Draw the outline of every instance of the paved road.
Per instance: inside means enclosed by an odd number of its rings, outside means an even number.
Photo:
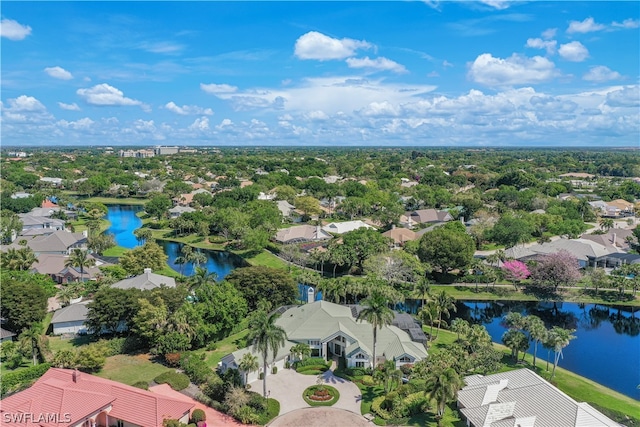
[[[276,374],[267,376],[267,388],[270,397],[280,401],[280,415],[302,408],[308,408],[310,407],[304,400],[302,396],[303,391],[309,386],[316,385],[317,376],[300,374],[291,369],[282,369]],[[361,393],[358,387],[353,383],[347,380],[334,376],[332,371],[327,371],[323,375],[326,384],[336,388],[340,394],[340,398],[336,404],[331,407],[335,408],[344,409],[360,415],[360,407]],[[262,380],[257,380],[251,383],[251,390],[260,393],[262,392]]]

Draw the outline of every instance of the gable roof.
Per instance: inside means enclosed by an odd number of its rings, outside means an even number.
[[[0,413],[33,413],[68,414],[72,422],[61,424],[69,426],[75,425],[97,412],[110,406],[109,417],[119,419],[139,426],[161,427],[165,418],[180,419],[193,408],[194,404],[157,395],[151,392],[88,374],[68,369],[50,368],[34,385],[23,391],[3,399]],[[61,425],[54,422],[39,422],[37,423],[12,423],[17,426],[33,426],[52,427]]]
[[[409,241],[414,240],[418,238],[417,233],[407,228],[394,228],[381,234],[385,237],[389,237],[397,244],[403,244]]]
[[[161,286],[174,287],[176,286],[175,279],[170,277],[154,273],[150,269],[146,269],[143,274],[119,281],[111,285],[112,288],[127,289],[135,288],[142,290],[150,290]]]
[[[527,368],[510,371],[486,376],[474,375],[465,378],[466,386],[458,392],[459,409],[473,426],[498,427],[517,425],[528,426],[571,426],[575,427],[620,426],[587,404],[577,402]]]
[[[43,253],[59,253],[66,252],[73,246],[85,243],[87,239],[82,233],[73,233],[61,230],[50,234],[37,236],[27,241],[26,246],[32,249],[34,253],[38,254]],[[16,241],[9,246],[20,250],[21,246]]]
[[[410,212],[407,216],[412,218],[413,221],[418,223],[433,222],[443,222],[453,220],[452,216],[449,212],[432,209],[423,209]]]
[[[84,321],[87,319],[88,309],[87,304],[91,301],[83,301],[78,303],[69,305],[63,308],[56,310],[53,315],[51,322],[52,324],[68,322]]]
[[[325,231],[319,226],[301,225],[279,230],[276,234],[275,240],[284,243],[289,243],[311,241],[332,239],[332,236]]]
[[[333,222],[326,225],[322,228],[324,231],[338,234],[342,234],[361,228],[374,228],[361,220],[352,220],[354,221],[338,222]]]
[[[3,339],[12,337],[16,336],[16,334],[10,331],[0,328],[0,339]]]

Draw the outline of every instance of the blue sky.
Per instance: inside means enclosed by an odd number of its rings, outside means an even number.
[[[23,2],[3,1],[1,15],[1,145],[176,145],[499,146],[640,146],[640,8],[638,2],[542,1],[529,2],[488,0],[481,1],[307,2],[297,1],[275,2]]]

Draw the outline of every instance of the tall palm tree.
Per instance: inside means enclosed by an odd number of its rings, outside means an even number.
[[[215,283],[218,275],[214,272],[209,272],[206,268],[196,267],[195,273],[189,280],[189,290],[192,291],[199,288],[205,284],[210,283]]]
[[[74,283],[70,283],[61,288],[57,293],[57,297],[63,306],[69,305],[71,299],[77,298],[83,290],[83,288],[81,285]]]
[[[253,348],[262,355],[263,363],[263,396],[267,398],[266,378],[267,380],[267,361],[270,350],[274,360],[280,347],[284,346],[287,336],[283,328],[279,326],[275,323],[278,316],[276,312],[269,314],[264,310],[260,310],[253,315],[249,322],[249,328],[248,341],[253,343]]]
[[[304,343],[299,343],[291,347],[291,352],[293,356],[297,359],[302,360],[306,357],[310,356],[311,354],[311,349],[309,345]]]
[[[188,256],[188,260],[194,264],[197,269],[201,264],[205,264],[207,261],[207,257],[204,253],[197,251],[192,253]]]
[[[437,309],[438,317],[438,329],[436,332],[436,338],[438,337],[440,328],[442,324],[442,315],[446,314],[447,317],[450,317],[450,310],[457,311],[454,298],[450,296],[443,290],[435,296],[435,305]]]
[[[243,355],[237,367],[244,373],[244,383],[246,387],[248,383],[248,377],[249,373],[254,371],[259,368],[259,364],[258,357],[251,353],[249,351]]]
[[[424,324],[429,323],[430,329],[429,340],[433,339],[433,330],[434,320],[438,317],[438,312],[435,301],[428,301],[426,305],[419,311],[418,315],[421,320]]]
[[[608,231],[613,228],[615,224],[613,219],[609,218],[601,218],[599,221],[600,228],[605,231]]]
[[[181,276],[183,276],[184,266],[188,261],[186,257],[181,255],[175,258],[174,261],[175,264],[180,266],[179,272]]]
[[[89,256],[88,252],[85,250],[77,249],[73,249],[73,250],[69,257],[65,262],[66,267],[80,267],[80,277],[81,281],[84,281],[84,268],[95,266],[96,262],[94,258]]]
[[[425,384],[426,393],[430,399],[436,400],[437,408],[437,413],[438,419],[442,417],[444,413],[446,403],[456,398],[458,390],[463,386],[463,382],[453,368],[449,368],[445,369],[439,369],[432,371]]]
[[[551,380],[554,377],[556,368],[558,364],[560,357],[563,357],[562,350],[569,345],[570,341],[576,338],[576,336],[571,334],[576,331],[572,329],[565,329],[555,326],[549,331],[548,337],[554,352],[554,364],[551,376]]]
[[[421,298],[421,308],[423,308],[428,295],[430,290],[430,282],[426,277],[422,277],[416,283],[414,288],[418,293]]]
[[[533,363],[534,369],[536,366],[537,350],[539,342],[544,342],[547,338],[548,332],[542,320],[538,317],[533,315],[526,316],[526,321],[525,330],[527,330],[529,334],[530,340],[534,342],[534,348]]]
[[[372,366],[375,370],[376,364],[376,356],[377,330],[383,327],[391,324],[395,316],[392,310],[388,308],[388,300],[379,293],[375,292],[362,302],[364,308],[358,315],[357,321],[368,321],[373,327],[373,353]]]
[[[17,248],[9,248],[6,253],[2,253],[2,267],[9,270],[13,270],[26,271],[30,269],[33,264],[37,261],[37,258],[33,252],[29,247]]]
[[[30,348],[31,350],[33,365],[37,365],[38,361],[38,355],[43,358],[45,357],[46,345],[46,339],[43,334],[43,327],[41,323],[34,323],[29,329],[25,329],[19,336],[19,340],[23,348]]]

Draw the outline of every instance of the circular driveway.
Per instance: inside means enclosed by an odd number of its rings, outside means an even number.
[[[338,426],[361,427],[367,427],[372,425],[363,417],[343,409],[338,409],[334,407],[315,407],[311,408],[299,409],[280,416],[274,419],[268,426],[271,427],[323,427]]]
[[[311,408],[303,399],[302,394],[307,387],[317,384],[317,375],[302,375],[292,369],[283,369],[274,374],[267,376],[267,389],[270,397],[280,401],[280,415],[302,408]],[[362,398],[360,389],[356,385],[350,381],[334,376],[332,371],[329,370],[322,375],[325,384],[330,385],[337,389],[340,394],[340,399],[331,408],[343,409],[351,412],[355,415],[360,413],[360,402]],[[251,390],[262,394],[263,385],[261,380],[256,380],[250,383]],[[366,421],[362,416],[361,418]]]

